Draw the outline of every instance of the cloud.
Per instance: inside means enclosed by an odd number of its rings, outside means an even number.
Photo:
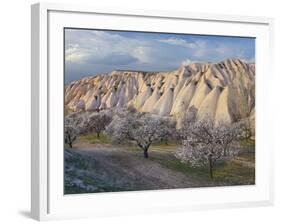
[[[87,52],[87,50],[81,49],[78,47],[73,47],[75,48],[70,48],[66,49],[65,54],[65,59],[67,62],[78,63],[83,63],[87,61],[91,56],[91,52]]]
[[[162,34],[135,32],[101,31],[93,30],[71,29],[66,29],[65,34],[65,42],[66,80],[69,73],[72,81],[76,75],[77,79],[92,74],[109,72],[116,69],[131,69],[138,70],[161,71],[173,70],[183,65],[198,61],[212,62],[219,61],[229,58],[234,58],[247,59],[254,58],[254,41],[246,38],[238,39],[237,38],[213,36],[188,35],[166,34]]]
[[[207,46],[207,42],[202,40],[189,41],[179,38],[170,38],[166,39],[163,39],[159,40],[159,42],[168,44],[172,45],[186,48],[192,52],[193,56],[198,58],[203,57],[208,54],[209,50],[210,50],[208,44]]]
[[[181,64],[183,66],[188,66],[190,64],[195,63],[198,61],[194,61],[189,59],[186,59],[182,61]]]
[[[116,52],[114,53],[105,55],[104,57],[97,59],[96,59],[92,62],[90,61],[93,59],[89,58],[88,61],[89,63],[94,63],[92,64],[98,63],[102,64],[119,65],[126,65],[137,62],[138,60],[137,58],[130,55],[121,53],[116,53]]]
[[[177,46],[180,46],[188,48],[195,49],[197,47],[196,43],[187,41],[183,39],[177,38],[170,38],[166,39],[162,39],[158,41],[164,43],[165,43]]]
[[[65,59],[69,62],[82,64],[87,63],[98,64],[96,63],[109,64],[129,64],[139,62],[147,61],[150,50],[147,42],[121,36],[117,34],[110,34],[106,32],[102,31],[89,31],[85,32],[78,30],[72,30],[67,32],[66,48],[66,52]]]

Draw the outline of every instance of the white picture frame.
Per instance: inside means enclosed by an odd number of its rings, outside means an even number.
[[[32,144],[31,194],[31,214],[34,219],[43,220],[121,215],[160,212],[182,211],[200,209],[273,205],[273,148],[270,139],[270,113],[268,95],[272,74],[273,25],[274,21],[270,18],[208,14],[185,12],[149,11],[143,10],[109,9],[98,9],[93,6],[85,6],[39,3],[31,6],[32,20]],[[63,31],[63,27],[103,28],[105,29],[124,30],[157,31],[205,34],[252,36],[256,37],[256,84],[257,112],[256,129],[256,184],[252,186],[240,186],[212,188],[198,188],[152,191],[130,192],[72,195],[63,196],[63,137],[63,106],[62,102],[63,90]]]

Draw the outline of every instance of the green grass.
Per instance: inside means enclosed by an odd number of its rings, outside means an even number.
[[[255,143],[251,141],[252,142],[244,143],[244,148],[240,150],[239,154],[237,155],[237,159],[249,162],[255,162]]]
[[[244,139],[240,141],[241,146],[254,147],[255,147],[255,140],[251,139]]]
[[[95,185],[96,183],[93,178],[86,176],[84,176],[83,179],[83,183],[86,185]]]
[[[197,179],[199,178],[200,179],[205,180],[209,178],[208,168],[207,167],[199,168],[194,168],[190,166],[179,161],[174,155],[176,151],[178,144],[174,142],[168,142],[168,144],[160,142],[159,143],[155,143],[151,145],[148,151],[149,157],[148,159],[154,161],[167,168],[184,174],[189,177],[193,177]],[[135,153],[136,156],[142,158],[143,156],[143,151],[139,147],[132,145],[128,146],[123,146],[129,151]]]
[[[189,165],[181,162],[171,154],[164,155],[160,153],[159,154],[153,155],[148,159],[150,159],[159,163],[163,166],[167,168],[175,171],[180,172],[186,175],[186,176],[195,178],[200,180],[204,180],[208,179],[208,175],[209,175],[207,168],[204,167],[200,168],[196,168],[192,167]]]
[[[254,168],[246,167],[238,163],[231,161],[229,161],[224,163],[215,169],[214,174],[214,178],[215,182],[225,182],[233,185],[237,185],[254,184],[255,182],[255,170]]]
[[[82,141],[86,141],[92,144],[107,144],[111,143],[110,138],[106,135],[102,133],[101,132],[99,139],[96,134],[89,134],[80,136],[80,140]]]
[[[229,161],[225,162],[217,163],[214,169],[214,179],[210,180],[208,167],[192,167],[189,165],[181,162],[176,158],[175,158],[173,154],[167,153],[161,153],[159,149],[158,151],[150,153],[149,159],[157,162],[163,166],[167,168],[184,174],[189,177],[193,178],[201,182],[211,182],[219,185],[223,184],[232,185],[236,185],[255,184],[255,168],[247,167],[233,161]],[[244,155],[239,156],[239,159],[249,162],[255,162],[255,153],[249,153]]]
[[[87,170],[89,167],[88,161],[86,161],[83,157],[78,154],[75,154],[74,156],[66,158],[65,159],[66,164],[71,164],[75,165],[76,168],[84,170]]]
[[[249,184],[255,184],[255,169],[243,166],[235,162],[229,161],[216,166],[213,173],[214,177],[213,181],[218,184],[223,183],[234,185]],[[207,182],[212,181],[209,176],[208,167],[192,167],[187,164],[182,163],[176,159],[166,159],[158,157],[159,158],[151,158],[151,160],[157,161],[166,168],[174,170],[182,173],[188,176],[198,180]]]
[[[190,177],[190,176],[196,178],[200,178],[198,179],[204,180],[209,178],[208,168],[206,167],[193,167],[187,164],[185,164],[177,160],[170,160],[166,161],[166,166],[171,169],[173,169],[177,171],[181,172]]]
[[[177,144],[173,143],[170,144],[170,142],[168,145],[164,143],[156,143],[151,145],[148,151],[149,155],[152,154],[158,153],[162,154],[160,153],[166,154],[164,153],[169,153],[173,154],[176,150],[177,148]],[[142,155],[143,152],[141,148],[137,146],[133,145],[124,145],[124,148],[126,148],[126,150],[133,152],[138,152]]]
[[[175,142],[168,142],[168,144],[164,143],[160,143],[162,142],[158,143],[155,143],[150,146],[150,150],[153,151],[157,151],[162,152],[164,151],[169,152],[173,152],[171,153],[175,152],[175,151],[177,148],[179,144]]]
[[[250,167],[243,166],[243,165],[233,161],[229,161],[217,163],[214,169],[214,180],[212,181],[209,176],[209,172],[208,167],[191,167],[190,165],[180,162],[173,154],[176,150],[177,146],[175,142],[167,145],[163,143],[152,144],[149,150],[149,159],[153,161],[157,162],[164,167],[182,173],[187,176],[195,179],[202,182],[211,182],[219,185],[224,184],[232,185],[255,184],[255,169]],[[240,155],[238,159],[243,161],[250,162],[255,162],[255,156],[254,149],[252,146],[250,151],[248,149]],[[142,156],[142,152],[140,148],[131,146],[133,147],[128,147],[128,150],[132,151],[141,157]],[[251,142],[246,144],[253,146],[252,141]]]
[[[219,185],[240,185],[255,184],[255,168],[245,166],[245,164],[234,161],[219,162],[215,165],[214,172],[214,179],[210,180],[208,167],[198,167],[194,168],[187,164],[181,162],[174,156],[174,152],[176,151],[178,144],[177,142],[168,142],[168,145],[164,142],[159,142],[151,145],[148,152],[149,154],[149,160],[155,161],[165,168],[179,172],[194,180],[202,183],[206,186],[210,184],[210,186]],[[255,162],[255,140],[244,140],[240,142],[243,149],[236,159],[247,162]],[[93,144],[112,144],[109,136],[102,133],[98,139],[95,133],[86,135],[80,136],[80,141],[86,141]],[[85,177],[82,182],[88,185],[98,186],[98,192],[109,191],[113,191],[132,190],[130,189],[122,189],[117,187],[103,185],[89,177]],[[143,157],[143,152],[140,148],[133,144],[126,144],[121,147],[135,154],[139,158]],[[70,185],[68,191],[84,191],[81,189],[73,189]],[[80,161],[76,161],[82,168],[87,164],[80,164]]]
[[[189,177],[193,177],[200,180],[208,179],[208,169],[204,167],[200,168],[195,168],[190,166],[190,165],[180,162],[180,160],[175,157],[174,154],[179,144],[176,142],[168,142],[168,144],[160,142],[161,143],[156,143],[151,145],[149,153],[149,159],[150,159],[157,162],[162,165],[162,166],[175,171],[180,172]]]
[[[162,146],[167,147],[172,146],[176,146],[180,144],[180,141],[174,140],[168,140],[167,142],[163,141],[160,141],[152,143],[152,145],[157,146]]]
[[[237,159],[248,162],[253,162],[254,164],[255,160],[255,154],[251,153],[252,154],[247,154],[240,156],[239,155]]]

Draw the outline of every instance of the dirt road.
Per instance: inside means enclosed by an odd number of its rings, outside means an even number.
[[[87,160],[89,164],[88,174],[93,180],[93,184],[96,184],[97,189],[102,189],[101,191],[114,190],[134,190],[157,189],[182,188],[199,186],[203,185],[193,180],[184,174],[162,166],[156,161],[152,159],[147,159],[143,158],[141,151],[135,151],[125,148],[108,145],[91,144],[84,142],[78,142],[72,149],[68,149],[70,152],[77,153]],[[153,150],[151,153],[151,157],[153,157]],[[163,153],[168,153],[164,151]]]

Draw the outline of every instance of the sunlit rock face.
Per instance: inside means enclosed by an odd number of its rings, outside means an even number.
[[[155,114],[162,116],[172,116],[177,118],[191,111],[196,111],[196,120],[210,119],[217,123],[222,122],[230,123],[246,117],[255,117],[255,63],[248,64],[238,59],[228,59],[219,63],[195,63],[183,66],[174,71],[164,72],[120,71],[113,71],[107,74],[103,74],[85,78],[73,82],[66,86],[65,93],[65,106],[74,111],[93,111],[119,107],[125,107],[132,106],[141,112],[145,112]]]

